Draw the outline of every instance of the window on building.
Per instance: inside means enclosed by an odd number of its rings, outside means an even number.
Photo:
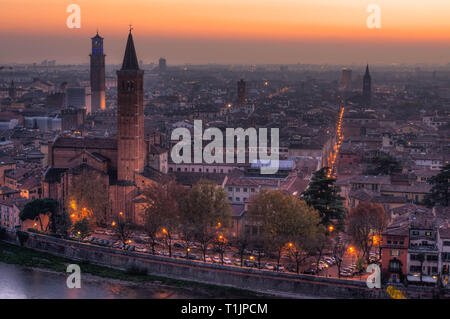
[[[397,249],[393,249],[389,252],[392,253],[389,255],[396,257],[400,256],[399,255],[399,250]]]

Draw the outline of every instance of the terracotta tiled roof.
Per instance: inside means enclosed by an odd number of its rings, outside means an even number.
[[[54,141],[53,147],[68,148],[94,149],[113,149],[113,150],[117,149],[117,138],[90,138],[84,137],[86,138],[64,137],[59,137]]]

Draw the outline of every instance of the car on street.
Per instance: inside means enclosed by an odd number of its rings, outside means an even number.
[[[180,249],[184,248],[184,245],[183,244],[179,242],[176,242],[172,245],[176,248],[180,248]]]
[[[234,258],[233,260],[233,264],[237,266],[241,266],[241,259],[239,258]]]
[[[204,261],[210,263],[212,262],[212,258],[210,256],[206,256]]]
[[[275,265],[274,266],[274,270],[282,272],[285,269],[283,265],[279,264]]]
[[[188,259],[193,260],[200,260],[200,257],[195,254],[189,254]]]
[[[232,263],[231,259],[227,257],[224,257],[223,260],[224,264],[229,265],[233,264]]]
[[[318,273],[317,272],[315,268],[310,268],[308,269],[303,271],[303,275],[304,274],[314,275]]]
[[[270,270],[274,270],[274,266],[272,264],[268,263],[266,263],[264,267],[265,269]]]
[[[255,267],[255,263],[253,261],[249,260],[244,260],[244,265],[247,267]]]
[[[213,262],[216,263],[221,263],[221,260],[219,256],[214,256],[213,258]]]

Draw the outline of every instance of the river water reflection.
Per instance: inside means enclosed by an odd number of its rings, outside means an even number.
[[[67,288],[66,283],[67,275],[62,273],[56,273],[29,269],[16,265],[0,263],[0,299],[18,299],[41,298],[61,299],[84,298],[92,299],[99,298],[103,299],[118,298],[126,299],[135,298],[169,299],[178,298],[199,298],[206,297],[199,293],[196,295],[190,291],[185,290],[174,287],[166,287],[158,284],[154,284],[143,286],[136,286],[119,283],[111,282],[102,279],[96,280],[82,280],[82,285],[80,289],[71,289]]]

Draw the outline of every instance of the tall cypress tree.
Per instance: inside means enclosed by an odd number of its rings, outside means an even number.
[[[430,184],[432,184],[431,193],[426,196],[424,200],[425,204],[429,207],[440,206],[449,206],[450,202],[450,164],[448,164],[442,168],[439,174],[430,178]]]
[[[345,210],[343,203],[344,198],[339,195],[340,189],[339,187],[335,185],[336,179],[327,177],[328,167],[325,167],[320,170],[315,172],[307,189],[302,194],[303,198],[307,203],[310,206],[319,211],[321,219],[321,224],[327,226],[331,224],[331,220],[337,220],[337,227],[343,227],[342,222],[345,217]]]

